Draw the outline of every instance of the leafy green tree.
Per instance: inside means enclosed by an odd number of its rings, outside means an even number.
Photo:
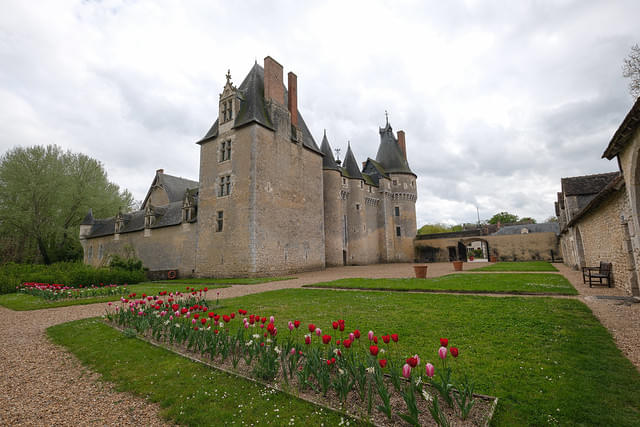
[[[418,230],[418,234],[433,234],[460,231],[464,228],[460,225],[449,226],[441,223],[436,224],[427,224],[423,226]]]
[[[133,202],[133,197],[129,192],[108,181],[106,173],[101,163],[83,154],[66,151],[55,145],[47,146],[17,147],[5,153],[0,159],[0,236],[12,236],[17,241],[24,241],[23,247],[32,248],[30,252],[24,254],[16,261],[32,260],[39,255],[46,264],[57,261],[76,259],[82,254],[78,237],[79,225],[89,208],[93,208],[95,216],[112,216],[121,208],[128,210]]]
[[[489,225],[490,224],[496,224],[499,222],[502,224],[509,223],[513,223],[518,221],[518,216],[507,212],[501,212],[496,214],[488,220]]]
[[[523,224],[536,224],[537,222],[534,218],[530,217],[522,217],[524,218],[520,218],[518,222],[522,223]]]
[[[558,218],[555,216],[551,216],[545,219],[546,224],[547,223],[554,222],[558,222]]]

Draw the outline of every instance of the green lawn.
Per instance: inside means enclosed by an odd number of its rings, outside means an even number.
[[[118,390],[132,392],[161,404],[162,415],[181,425],[224,425],[234,423],[248,425],[286,425],[292,422],[296,425],[318,426],[325,425],[338,426],[341,421],[341,415],[280,392],[276,392],[255,383],[210,368],[133,338],[126,338],[123,334],[94,318],[81,320],[50,327],[47,332],[53,341],[68,348],[85,364],[102,375],[104,380],[115,382]]]
[[[209,284],[222,284],[249,285],[258,284],[276,281],[281,281],[294,279],[297,277],[264,277],[262,278],[223,278],[219,279],[213,278],[192,278],[178,279],[174,281],[165,281],[153,282],[156,283],[172,283],[176,282],[188,284],[200,284],[204,285]]]
[[[386,357],[406,357],[418,352],[423,363],[436,362],[440,336],[449,338],[450,345],[460,348],[460,356],[455,360],[453,373],[468,372],[476,383],[476,392],[497,396],[501,399],[492,425],[538,425],[552,423],[562,425],[637,425],[640,418],[640,375],[633,365],[620,353],[608,331],[595,318],[589,308],[578,300],[545,298],[502,298],[475,296],[319,290],[313,289],[288,289],[224,300],[224,310],[234,311],[240,308],[265,315],[275,314],[276,323],[282,334],[288,334],[285,322],[295,319],[303,320],[303,329],[310,321],[330,334],[334,334],[329,322],[341,318],[345,319],[348,330],[361,329],[364,341],[369,328],[379,335],[397,332],[400,337],[397,349],[389,352]],[[184,360],[180,368],[174,368],[175,361],[165,353],[133,340],[126,341],[118,332],[109,333],[109,338],[90,321],[54,327],[51,331],[64,330],[66,338],[57,340],[69,346],[81,359],[126,390],[134,390],[162,403],[170,417],[182,424],[207,424],[207,416],[228,417],[236,411],[226,400],[214,398],[220,394],[219,377],[227,378],[230,385],[225,389],[235,403],[251,401],[251,406],[246,408],[246,423],[265,413],[273,414],[274,401],[252,401],[250,389],[242,390],[244,382],[216,375]],[[158,365],[147,362],[156,358],[157,353],[167,361]],[[114,358],[104,353],[105,343],[116,352]],[[291,409],[291,413],[308,415],[312,410]],[[278,396],[280,409],[290,400]],[[335,421],[325,420],[325,425],[336,425]],[[130,348],[130,342],[141,347]],[[195,396],[187,401],[184,396]]]
[[[82,298],[65,300],[49,301],[39,297],[20,293],[13,293],[9,294],[0,295],[0,305],[10,309],[20,311],[35,310],[76,305],[82,305],[119,300],[121,296],[109,296]],[[192,284],[187,284],[179,282],[173,282],[169,284],[161,283],[146,282],[127,286],[130,293],[136,293],[139,297],[143,294],[152,295],[156,295],[160,292],[165,290],[171,292],[179,291],[185,292],[187,286],[201,288]],[[211,291],[212,289],[229,287],[229,285],[219,284],[206,285],[209,289],[209,295],[213,299],[216,293]]]
[[[286,321],[294,319],[311,322],[331,334],[330,321],[344,318],[348,329],[359,327],[362,331],[372,329],[377,334],[396,332],[400,334],[399,348],[403,358],[418,352],[423,363],[436,361],[440,337],[449,337],[450,345],[461,348],[456,364],[475,378],[477,392],[497,396],[501,398],[493,425],[537,425],[557,422],[561,425],[637,425],[640,418],[640,375],[633,365],[620,353],[608,331],[599,323],[587,306],[577,300],[545,298],[502,298],[475,296],[292,289],[251,295],[224,301],[230,309],[244,308],[251,312],[274,314],[279,328],[286,332]]]
[[[335,281],[306,285],[306,287],[340,288],[345,289],[361,289],[407,291],[451,291],[474,292],[511,293],[547,293],[576,295],[577,291],[563,276],[556,274],[498,274],[452,274],[435,278],[419,279],[340,279]]]
[[[514,271],[518,272],[520,271],[524,272],[547,271],[558,271],[557,268],[550,263],[545,261],[530,261],[528,262],[500,262],[488,265],[478,269],[474,269],[474,271],[493,271],[500,272],[498,271],[507,272]]]

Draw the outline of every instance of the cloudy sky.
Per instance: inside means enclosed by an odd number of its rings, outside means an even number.
[[[380,2],[220,1],[69,1],[41,2],[3,0],[0,21],[0,154],[17,145],[54,144],[95,157],[104,164],[110,179],[142,199],[158,167],[171,174],[198,179],[199,149],[195,142],[203,136],[217,116],[218,100],[228,68],[238,85],[254,63],[270,55],[298,76],[298,106],[319,145],[324,128],[333,147],[345,150],[348,139],[359,162],[375,156],[387,109],[394,130],[406,130],[409,164],[418,176],[417,225],[436,222],[455,223],[476,221],[476,206],[483,220],[502,210],[543,220],[553,214],[553,202],[562,177],[614,171],[617,163],[601,159],[601,154],[633,102],[622,74],[622,63],[633,44],[640,43],[639,1],[394,1]]]

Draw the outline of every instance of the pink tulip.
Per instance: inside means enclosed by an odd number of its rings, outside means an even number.
[[[434,367],[431,363],[427,363],[425,367],[426,375],[430,378],[432,378],[434,375]]]
[[[247,329],[249,328],[249,323],[244,323],[244,328]]]
[[[173,320],[173,315],[170,315],[169,320]]]
[[[371,342],[373,339],[374,335],[373,331],[370,330],[368,333],[368,338]]]
[[[439,356],[443,361],[446,357],[447,353],[447,348],[443,346],[441,347],[440,347],[438,351]]]
[[[420,363],[420,359],[418,355],[416,354],[415,353],[414,357],[417,361],[418,366]]]
[[[288,328],[291,332],[294,328],[294,326],[293,322],[289,321],[288,324]]]
[[[410,377],[411,373],[411,367],[409,364],[405,363],[402,369],[402,373],[403,377],[408,378]]]
[[[292,355],[296,353],[296,349],[295,348],[291,348],[290,353],[290,355]]]
[[[196,319],[194,319],[196,318],[192,319],[192,324],[196,324]]]
[[[355,339],[355,336],[353,332],[351,333],[349,333],[349,338],[352,343]]]
[[[275,320],[274,316],[270,316],[270,323],[274,323],[275,321]]]
[[[317,336],[321,336],[322,332],[320,328],[316,328],[315,331],[315,332]]]

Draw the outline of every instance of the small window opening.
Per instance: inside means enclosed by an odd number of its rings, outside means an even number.
[[[396,217],[400,216],[400,210],[399,206],[396,206],[395,209],[395,215]]]
[[[223,211],[218,211],[217,214],[217,226],[216,230],[217,232],[221,232],[223,229]]]
[[[396,227],[396,236],[401,236],[401,229],[398,225],[398,227]]]

